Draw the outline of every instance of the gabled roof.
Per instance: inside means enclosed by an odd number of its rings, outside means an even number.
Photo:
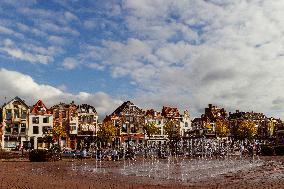
[[[77,106],[78,112],[83,113],[93,113],[97,114],[97,112],[95,108],[95,107],[92,106],[87,104],[82,104]]]
[[[131,105],[135,105],[131,102],[129,101],[127,101],[125,102],[116,109],[111,115],[118,115],[122,112],[128,107]]]
[[[161,117],[161,113],[157,111],[156,111],[153,109],[149,109],[145,111],[145,116],[154,117]]]
[[[2,108],[5,107],[5,106],[13,101],[18,101],[28,109],[29,109],[29,106],[25,103],[26,102],[17,96],[16,97],[12,99],[8,102],[3,105]]]
[[[53,105],[50,109],[63,108],[69,108],[69,104],[63,103],[61,102],[58,104]]]
[[[174,107],[169,107],[163,106],[162,112],[161,115],[167,118],[171,118],[180,117],[180,114],[178,108]]]
[[[135,111],[140,113],[137,114],[141,115],[139,114],[143,114],[142,108],[141,110],[139,107],[138,107],[134,105],[135,104],[129,101],[125,101],[127,102],[121,103],[123,104],[119,106],[111,115],[112,116],[116,115],[120,115],[125,112],[128,111],[131,106],[135,107],[135,109],[132,109]]]
[[[48,114],[52,113],[50,111],[45,105],[42,101],[43,100],[38,100],[38,101],[32,108],[31,113],[38,114]]]

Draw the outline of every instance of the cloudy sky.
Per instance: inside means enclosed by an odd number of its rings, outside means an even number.
[[[190,110],[192,117],[198,116],[209,102],[224,107],[229,111],[239,110],[264,112],[269,115],[284,118],[284,1],[254,0],[108,0],[84,1],[72,0],[0,0],[0,104],[18,95],[32,105],[40,98],[49,106],[61,101],[65,102],[88,103],[93,104],[101,115],[110,113],[125,100],[131,100],[142,108],[154,108],[160,110],[164,104]]]

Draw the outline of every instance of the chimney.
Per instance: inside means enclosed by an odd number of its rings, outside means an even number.
[[[236,110],[236,113],[239,113],[239,110]]]
[[[212,108],[212,104],[208,104],[208,107],[211,108]]]

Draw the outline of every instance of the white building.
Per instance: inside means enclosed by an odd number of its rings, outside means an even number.
[[[81,104],[83,105],[79,105],[77,110],[78,114],[79,124],[78,128],[77,141],[78,147],[80,147],[82,148],[87,145],[90,145],[92,140],[94,136],[96,136],[97,131],[98,127],[98,116],[96,110],[93,106],[86,104]]]
[[[192,130],[191,119],[190,121],[190,116],[187,110],[185,110],[183,115],[181,115],[180,127],[181,131],[181,136],[185,136],[185,133]]]
[[[96,110],[93,106],[85,104],[81,104],[83,105],[78,106],[79,128],[78,136],[91,136],[91,135],[95,136],[97,131],[98,117]]]
[[[49,142],[46,141],[46,137],[48,136],[52,137],[53,117],[52,112],[46,108],[44,104],[40,99],[33,107],[29,115],[29,121],[30,125],[28,131],[28,136],[29,140],[31,143],[31,148],[37,149],[48,148],[49,148]]]
[[[149,136],[145,135],[145,139],[146,139],[148,144],[156,143],[157,144],[165,144],[167,140],[167,135],[166,135],[164,130],[165,120],[163,116],[161,116],[161,113],[152,109],[145,111],[145,124],[150,123],[154,123],[155,125],[159,130],[159,132],[158,133],[154,135],[149,138]]]
[[[3,125],[2,130],[2,141],[1,145],[2,149],[11,150],[11,149],[15,149],[17,146],[22,145],[27,146],[28,138],[27,132],[28,124],[29,108],[25,103],[23,100],[18,97],[16,97],[10,101],[9,102],[4,104],[2,108],[3,123],[1,124]]]

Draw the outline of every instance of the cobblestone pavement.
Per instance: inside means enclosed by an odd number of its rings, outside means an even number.
[[[117,171],[123,166],[123,162],[101,162],[101,169],[92,170],[85,167],[99,167],[98,163],[93,160],[85,160],[81,161],[77,160],[66,160],[55,162],[47,162],[35,163],[16,160],[14,161],[0,161],[0,188],[3,189],[9,188],[22,189],[92,189],[90,188],[99,189],[119,189],[123,188],[136,189],[148,188],[152,189],[169,188],[180,188],[178,189],[195,188],[249,188],[259,189],[262,188],[283,188],[284,184],[284,157],[262,157],[261,160],[265,162],[262,165],[252,169],[242,170],[232,173],[221,174],[216,177],[208,178],[205,180],[201,180],[194,182],[186,183],[175,180],[160,180],[150,177],[140,177],[133,175],[124,176]]]

